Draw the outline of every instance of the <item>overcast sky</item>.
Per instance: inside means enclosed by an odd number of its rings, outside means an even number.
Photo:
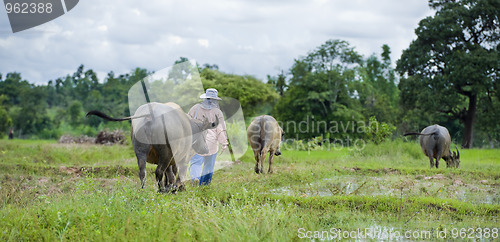
[[[358,52],[366,57],[374,53],[380,54],[382,44],[389,44],[393,63],[400,57],[402,50],[407,48],[412,40],[416,38],[414,31],[420,20],[433,14],[425,0],[281,0],[228,0],[222,1],[188,0],[181,1],[153,0],[144,1],[130,0],[110,1],[82,0],[70,12],[48,23],[17,33],[12,33],[5,9],[0,7],[0,73],[20,72],[23,78],[33,83],[44,83],[74,72],[81,63],[97,72],[101,81],[110,70],[121,75],[139,67],[154,71],[170,66],[181,56],[194,59],[199,63],[217,64],[220,70],[228,73],[253,75],[265,81],[267,74],[276,75],[281,69],[288,71],[295,59],[305,55],[329,39],[347,40]]]

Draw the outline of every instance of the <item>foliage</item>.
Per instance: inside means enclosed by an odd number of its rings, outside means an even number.
[[[279,95],[269,86],[252,76],[242,76],[231,74],[226,74],[215,69],[205,68],[201,70],[200,75],[204,88],[214,88],[218,90],[219,96],[224,97],[224,96],[236,99],[240,102],[245,116],[249,118],[253,117],[259,114],[265,113],[265,109],[272,104],[278,99]]]
[[[231,144],[232,148],[235,153],[243,153],[245,152],[247,147],[248,147],[248,140],[246,131],[246,127],[244,121],[240,121],[228,122],[226,119],[226,130],[228,138],[228,140]]]
[[[5,134],[6,130],[13,126],[18,138],[35,137],[57,139],[61,134],[82,135],[96,135],[98,131],[107,128],[111,130],[115,129],[128,130],[130,125],[126,122],[119,123],[113,122],[108,122],[94,116],[85,118],[85,112],[92,110],[99,110],[116,117],[130,116],[128,101],[128,92],[131,86],[150,74],[146,69],[137,68],[129,73],[116,76],[114,72],[110,71],[101,83],[92,69],[86,70],[82,64],[73,74],[51,81],[46,84],[38,85],[31,84],[24,80],[19,73],[8,73],[4,80],[0,79],[0,126],[0,133]],[[201,71],[202,82],[206,88],[211,87],[217,88],[221,96],[232,97],[239,100],[245,113],[249,117],[266,110],[270,110],[272,105],[279,96],[271,87],[250,76],[241,76],[223,73],[209,65]],[[186,70],[173,70],[171,77],[174,81],[182,77]],[[165,92],[177,91],[179,90],[165,90]],[[156,85],[154,81],[151,85]]]
[[[390,61],[390,48],[386,45],[382,46],[381,60],[373,55],[364,60],[346,41],[336,40],[329,40],[304,57],[297,59],[290,70],[290,79],[286,80],[283,72],[277,77],[268,77],[268,82],[278,90],[284,90],[283,94],[274,108],[273,114],[277,119],[286,124],[284,128],[287,137],[298,139],[310,139],[315,137],[328,135],[333,139],[365,138],[363,132],[358,132],[369,117],[374,116],[385,122],[395,123],[398,115],[397,105],[398,101],[398,91],[396,85],[397,80]],[[329,128],[335,125],[350,126],[340,133],[334,126],[331,133]],[[307,123],[307,130],[297,130],[295,126],[303,122]],[[320,123],[329,126],[326,130],[319,130]],[[295,125],[293,129],[288,129],[291,122]]]
[[[371,116],[369,121],[369,125],[367,128],[366,134],[368,139],[376,144],[380,144],[381,142],[385,141],[391,137],[396,129],[392,124],[378,121],[377,120],[375,116]]]
[[[398,103],[399,97],[399,91],[396,85],[397,81],[395,71],[391,66],[390,51],[389,46],[383,44],[381,56],[382,60],[380,60],[374,55],[369,56],[365,61],[360,71],[360,80],[356,85],[356,90],[359,96],[359,102],[364,106],[363,115],[367,117],[375,116],[380,121],[392,123],[396,123],[399,115]]]
[[[417,123],[421,116],[415,116],[420,114],[424,117],[418,126],[428,125],[434,122],[446,122],[446,120],[459,120],[463,123],[465,131],[463,135],[462,147],[471,148],[473,144],[473,131],[476,117],[486,110],[478,108],[478,104],[498,98],[496,94],[499,90],[497,85],[499,68],[500,34],[499,18],[500,14],[500,1],[482,0],[475,1],[467,0],[450,1],[442,0],[432,0],[429,5],[437,11],[434,16],[423,19],[416,30],[417,39],[413,41],[408,49],[404,50],[401,58],[397,63],[397,69],[403,78],[400,82],[401,102],[405,114],[404,122]],[[491,114],[500,111],[490,109],[497,106],[489,105]],[[490,124],[482,123],[482,125],[489,126]]]
[[[357,120],[361,118],[361,114],[357,110],[350,95],[349,89],[354,81],[356,73],[355,66],[358,66],[361,61],[361,57],[347,42],[338,40],[329,40],[305,57],[296,60],[293,66],[290,70],[292,76],[288,88],[276,105],[273,112],[277,119],[283,121],[299,123],[301,121],[311,119],[329,122],[335,120],[345,121],[352,120]],[[299,139],[310,138],[320,135],[320,133],[314,130],[299,133],[294,130],[284,130],[289,137],[294,137],[298,136]]]
[[[3,138],[6,133],[12,125],[12,120],[6,109],[4,107],[3,102],[8,98],[4,95],[0,95],[0,139]]]
[[[283,70],[281,70],[281,73],[276,76],[272,76],[268,75],[267,77],[268,81],[267,83],[273,87],[279,94],[280,96],[284,96],[283,95],[288,86],[286,82],[286,77]]]
[[[281,144],[281,149],[284,150],[288,150],[307,151],[311,151],[318,150],[322,148],[323,141],[326,141],[320,136],[305,140],[299,140],[291,139],[287,140]]]

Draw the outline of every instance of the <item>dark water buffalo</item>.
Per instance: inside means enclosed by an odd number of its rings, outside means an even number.
[[[427,157],[428,155],[430,162],[430,168],[434,168],[434,158],[436,159],[435,166],[437,169],[439,165],[439,161],[442,157],[446,161],[447,167],[454,167],[458,168],[460,163],[460,155],[457,147],[456,149],[457,153],[450,151],[451,138],[448,130],[444,127],[434,124],[436,125],[429,126],[425,128],[419,133],[415,133],[413,132],[404,134],[404,136],[411,135],[420,135],[419,139],[422,150]]]
[[[247,130],[247,136],[251,147],[253,151],[256,162],[255,171],[257,173],[263,173],[263,163],[268,152],[269,152],[269,166],[268,173],[273,173],[272,167],[273,155],[277,156],[281,155],[280,148],[280,144],[284,136],[284,132],[275,119],[271,116],[266,115],[262,115],[257,117],[253,119]]]
[[[182,189],[183,187],[182,183],[187,179],[187,169],[190,158],[195,152],[199,154],[204,154],[208,153],[208,148],[205,141],[205,130],[215,128],[218,124],[218,118],[215,123],[210,123],[207,118],[203,122],[188,117],[177,104],[173,103],[162,104],[153,102],[139,107],[133,116],[124,118],[112,118],[105,114],[95,110],[87,113],[87,116],[91,115],[95,115],[110,121],[117,121],[132,120],[131,137],[139,168],[139,174],[142,188],[144,188],[146,177],[146,162],[158,165],[155,172],[157,183],[161,192],[170,190],[170,186]],[[165,180],[162,179],[165,174]]]

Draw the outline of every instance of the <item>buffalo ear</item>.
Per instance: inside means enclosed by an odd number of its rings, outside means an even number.
[[[453,156],[452,156],[455,160],[457,157],[457,153],[454,151],[452,152]]]

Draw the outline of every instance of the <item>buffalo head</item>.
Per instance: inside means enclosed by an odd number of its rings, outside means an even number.
[[[456,154],[455,151],[453,151],[452,156],[453,162],[453,166],[457,168],[459,167],[460,161],[460,154],[458,149],[456,146],[456,152],[457,150]]]

